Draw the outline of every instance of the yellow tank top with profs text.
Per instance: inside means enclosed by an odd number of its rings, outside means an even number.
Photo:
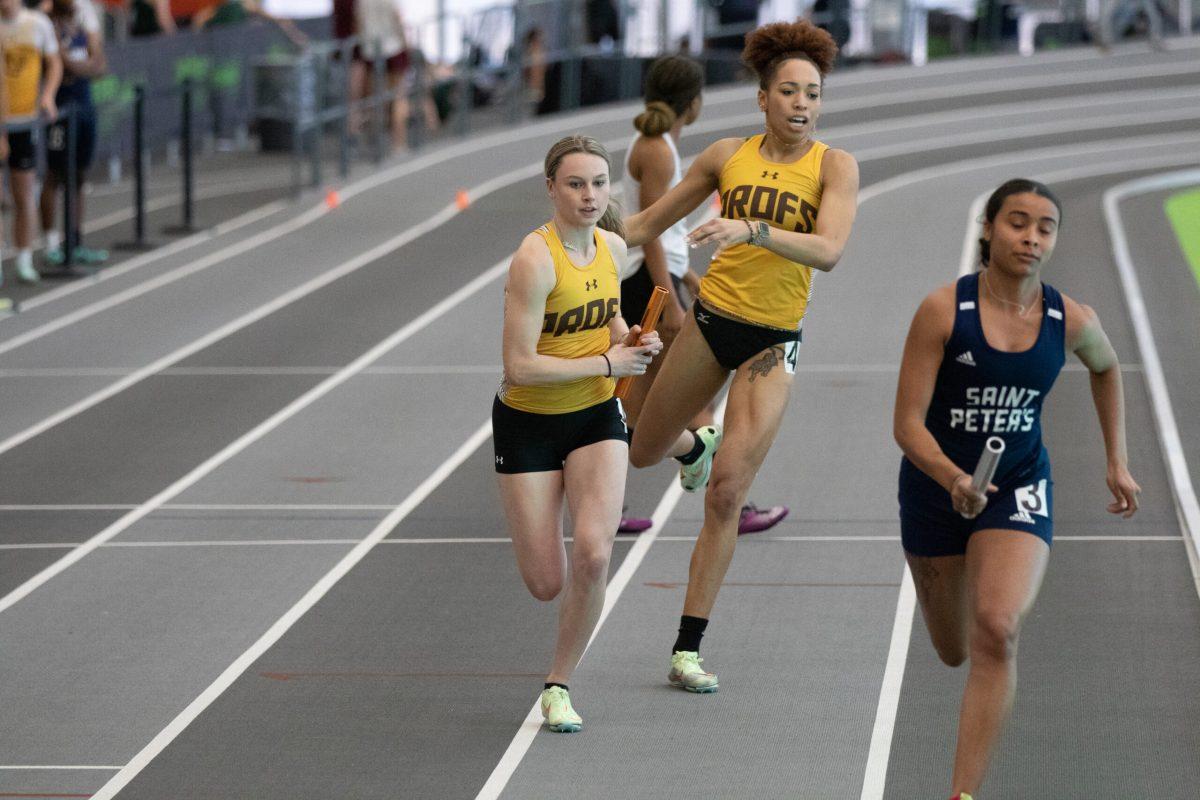
[[[793,163],[772,162],[761,156],[760,149],[764,133],[747,139],[722,168],[719,180],[722,218],[767,222],[773,229],[809,233],[814,230],[821,199],[821,164],[828,145],[815,141],[806,154]],[[729,247],[717,254],[701,281],[699,299],[715,309],[760,325],[787,330],[797,330],[801,324],[812,292],[812,267],[789,260],[762,247],[740,244]]]
[[[545,240],[552,256],[556,279],[554,287],[546,299],[542,330],[537,343],[537,354],[560,358],[585,358],[604,354],[610,347],[609,322],[620,313],[620,289],[617,267],[603,235],[597,229],[594,234],[596,253],[589,265],[581,267],[571,262],[555,229],[549,223],[534,231]],[[557,414],[580,410],[610,399],[614,393],[615,379],[597,375],[547,385],[531,386],[513,386],[505,376],[498,396],[507,406],[532,413]]]

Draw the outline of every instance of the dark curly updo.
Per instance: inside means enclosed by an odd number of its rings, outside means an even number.
[[[823,81],[833,67],[838,51],[838,47],[831,35],[826,31],[805,20],[790,22],[781,22],[765,25],[747,34],[741,58],[744,64],[754,71],[759,79],[761,89],[767,90],[779,66],[785,61],[794,58],[806,59],[816,67]]]

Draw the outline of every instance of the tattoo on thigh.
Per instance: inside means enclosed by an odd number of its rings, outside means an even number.
[[[753,382],[757,376],[765,377],[771,372],[771,370],[783,362],[785,355],[785,351],[783,347],[778,345],[772,345],[763,353],[761,358],[751,364],[749,370],[749,381]]]

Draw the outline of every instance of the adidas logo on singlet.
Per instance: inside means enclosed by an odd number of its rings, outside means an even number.
[[[970,350],[968,350],[961,354],[956,359],[956,361],[965,365],[975,367],[976,363]]]
[[[1009,521],[1014,522],[1018,522],[1031,525],[1036,523],[1030,514],[1023,510],[1020,510],[1009,517]]]

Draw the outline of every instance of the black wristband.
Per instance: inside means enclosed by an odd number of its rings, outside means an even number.
[[[607,371],[605,378],[612,378],[612,369],[611,362],[606,354],[600,354],[604,359],[606,363]]]

